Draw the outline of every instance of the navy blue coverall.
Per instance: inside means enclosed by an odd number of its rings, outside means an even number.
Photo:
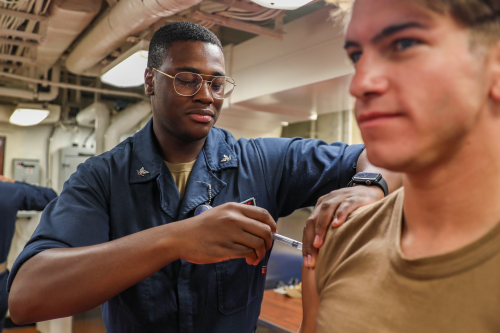
[[[29,210],[42,211],[57,195],[52,189],[40,187],[18,182],[12,183],[0,181],[0,264],[5,263],[8,255],[15,229],[15,223],[17,219],[17,212],[20,210]],[[2,331],[8,306],[8,295],[6,287],[7,283],[8,271],[0,272],[0,332]]]
[[[185,194],[182,200],[171,174],[156,148],[152,120],[142,130],[107,153],[88,159],[66,183],[60,196],[47,207],[38,228],[14,265],[9,280],[9,287],[22,263],[42,251],[52,248],[80,247],[103,243],[150,228],[192,217],[195,207],[210,200],[206,184],[211,184],[212,207],[229,202],[240,202],[253,197],[257,205],[266,209],[275,220],[301,207],[314,206],[319,197],[333,190],[346,186],[356,171],[357,159],[365,146],[336,143],[329,145],[321,140],[273,138],[249,140],[244,139],[236,140],[229,132],[215,127],[211,130],[190,174]],[[174,261],[146,279],[127,289],[103,304],[103,317],[108,333],[177,333],[228,332],[249,333],[254,331],[258,319],[265,283],[262,266],[267,266],[269,251],[258,266],[247,265],[244,258],[214,264],[198,265],[181,260]]]

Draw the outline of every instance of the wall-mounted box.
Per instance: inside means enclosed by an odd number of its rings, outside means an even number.
[[[39,160],[31,159],[13,159],[14,167],[14,180],[21,182],[25,182],[29,184],[36,185],[40,185],[40,164]]]
[[[65,181],[69,179],[72,174],[77,170],[77,166],[81,163],[85,162],[89,158],[95,155],[95,148],[70,147],[66,147],[59,150],[59,173],[58,186],[59,194],[62,190]]]

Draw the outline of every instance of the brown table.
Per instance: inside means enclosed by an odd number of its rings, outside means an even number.
[[[302,318],[302,300],[293,298],[280,294],[276,293],[272,290],[265,291],[258,323],[259,325],[270,329],[276,332],[288,333],[292,332],[294,333],[298,331]]]

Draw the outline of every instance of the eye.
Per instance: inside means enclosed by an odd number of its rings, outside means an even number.
[[[417,40],[408,38],[404,38],[404,39],[395,40],[394,45],[396,49],[396,50],[401,51],[405,50],[414,46],[421,43]]]
[[[182,85],[188,87],[197,87],[198,83],[194,80],[187,80],[179,79],[178,77],[176,84]]]
[[[361,57],[362,53],[363,52],[353,52],[349,54],[349,57],[353,63],[357,63]]]
[[[219,91],[223,88],[222,87],[221,85],[213,84],[212,85],[212,90],[215,91]]]
[[[219,91],[223,89],[224,85],[225,79],[221,79],[215,78],[217,79],[212,80],[211,85],[213,91]]]

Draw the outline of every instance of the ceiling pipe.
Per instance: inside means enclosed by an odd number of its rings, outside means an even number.
[[[104,150],[108,151],[115,147],[116,145],[120,143],[120,138],[124,132],[125,133],[135,126],[148,115],[151,111],[151,106],[150,102],[146,101],[142,101],[128,107],[120,112],[120,116],[108,127],[104,136],[105,145]]]
[[[44,34],[45,38],[41,41],[36,49],[36,63],[40,73],[54,65],[65,51],[85,29],[99,12],[102,6],[102,0],[51,0],[49,7],[49,16],[44,23]],[[36,1],[36,3],[41,3],[44,1]]]
[[[29,100],[33,100],[34,98],[34,91],[25,90],[21,89],[10,88],[0,87],[0,95],[3,96],[14,97]]]
[[[49,92],[38,92],[31,90],[12,88],[0,87],[0,95],[3,96],[14,97],[28,100],[51,101],[58,97],[59,87],[51,85]],[[29,82],[36,83],[40,83],[45,82],[49,84],[58,83],[60,79],[60,65],[55,65],[52,69],[52,82],[26,78],[38,82],[28,81]],[[21,78],[25,78],[25,77],[7,73],[1,72],[0,71],[0,75],[8,77],[11,76],[15,76],[10,78],[16,79],[17,77]],[[19,79],[19,80],[26,81],[26,80]]]
[[[109,126],[110,120],[110,112],[108,108],[104,103],[100,102],[95,102],[82,110],[77,114],[76,119],[79,125],[86,126],[95,127],[96,153],[96,155],[102,154],[105,150],[105,145],[104,136]]]
[[[122,44],[130,36],[146,29],[160,18],[170,16],[200,3],[203,0],[120,0],[108,13],[75,47],[66,60],[66,68],[71,72],[76,74],[91,75],[100,75],[100,71],[103,67],[99,62]]]
[[[19,75],[2,72],[0,72],[0,77],[5,77],[13,79],[27,82],[64,88],[84,91],[95,92],[103,94],[132,97],[140,99],[149,99],[148,97],[142,94],[122,91],[118,90],[114,90],[90,87],[67,83],[55,82],[44,80],[35,79]],[[16,89],[8,88],[0,88],[0,95],[25,98],[21,96],[32,96],[25,99],[35,99],[35,93],[29,91],[17,89],[18,90],[18,95],[7,95],[7,90],[14,94]],[[21,92],[28,92],[25,94]],[[2,90],[6,90],[5,92]],[[30,93],[31,95],[27,94]]]
[[[53,85],[50,85],[50,89],[49,92],[38,92],[37,100],[41,101],[51,101],[57,98],[59,92],[59,88]],[[55,64],[52,68],[52,74],[51,81],[56,83],[60,81],[60,66]]]

